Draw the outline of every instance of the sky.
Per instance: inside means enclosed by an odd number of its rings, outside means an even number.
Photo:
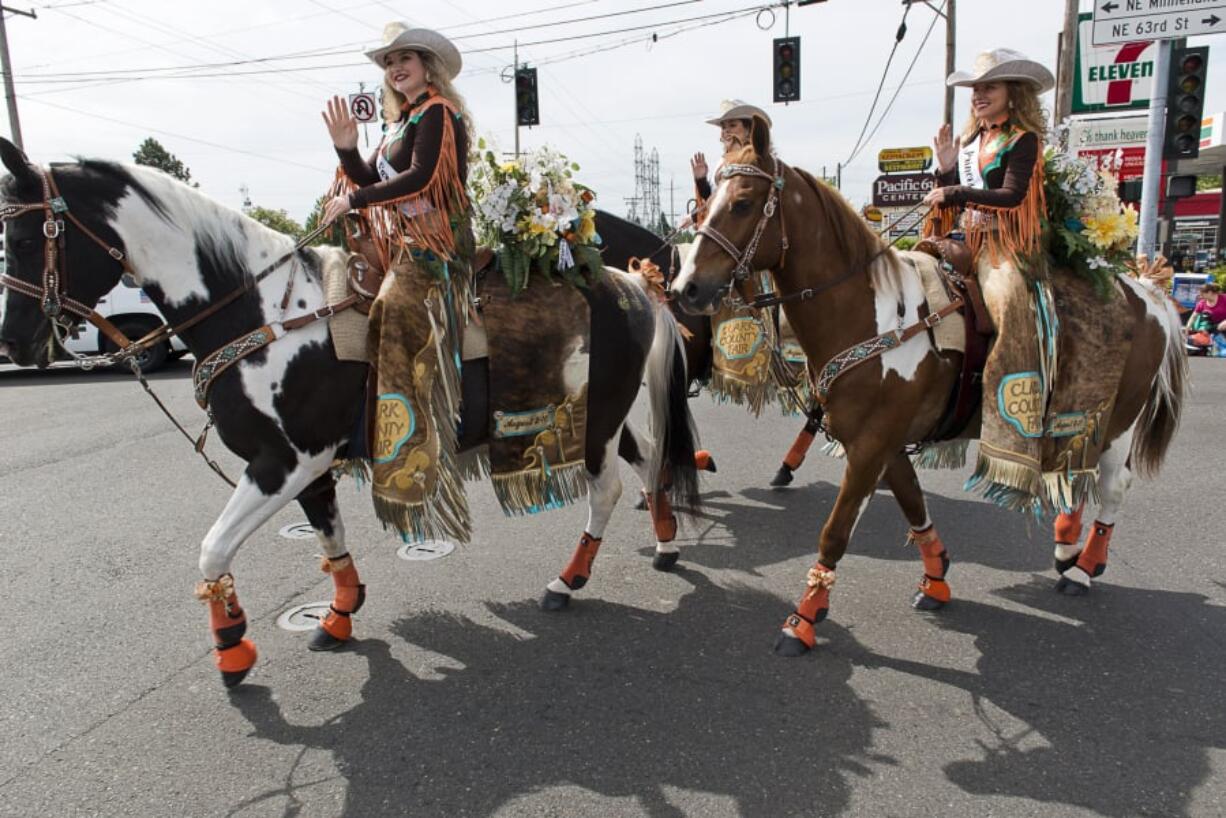
[[[204,193],[236,209],[247,194],[254,205],[285,210],[300,223],[332,179],[336,161],[320,113],[328,96],[377,87],[382,74],[361,52],[378,44],[383,26],[392,19],[436,29],[453,38],[465,59],[456,84],[472,111],[477,132],[509,152],[514,143],[512,86],[499,76],[513,64],[512,44],[518,39],[520,60],[539,67],[541,126],[521,130],[522,147],[550,144],[581,165],[577,178],[597,191],[600,207],[621,214],[635,191],[635,139],[659,155],[662,210],[682,211],[693,190],[688,158],[697,150],[718,158],[717,129],[703,122],[718,111],[721,99],[740,98],[763,106],[774,120],[774,141],[782,160],[821,175],[849,158],[863,128],[905,8],[898,0],[828,0],[785,12],[740,0],[438,0],[429,3],[355,0],[34,0],[5,2],[10,7],[36,10],[37,20],[9,13],[6,24],[26,152],[36,162],[66,161],[77,156],[129,160],[140,142],[152,135],[188,166]],[[856,204],[869,200],[879,149],[929,145],[943,113],[944,27],[930,7],[917,3],[908,11],[906,32],[886,77],[877,114],[898,91],[896,100],[873,135],[842,172],[843,193]],[[1002,46],[1018,50],[1055,70],[1064,0],[957,0],[957,64],[968,67],[978,52]],[[801,101],[787,106],[771,103],[771,39],[784,36],[801,36]],[[1206,112],[1226,109],[1226,72],[1211,52]],[[955,99],[955,121],[963,121],[970,94],[960,88]],[[380,134],[370,127],[371,150]]]

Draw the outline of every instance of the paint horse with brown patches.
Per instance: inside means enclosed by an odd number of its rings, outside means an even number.
[[[920,316],[928,312],[919,277],[867,227],[841,196],[809,174],[779,162],[761,134],[742,156],[726,165],[695,247],[672,287],[678,305],[690,312],[711,314],[752,270],[771,269],[785,312],[816,372],[853,348],[862,361],[834,380],[823,400],[828,431],[846,451],[846,467],[838,495],[819,537],[819,556],[796,610],[786,619],[775,650],[782,655],[800,655],[815,646],[815,626],[826,617],[836,568],[875,486],[884,477],[911,527],[910,537],[921,553],[924,575],[914,605],[934,610],[949,601],[949,557],[932,523],[906,445],[925,441],[941,419],[962,365],[961,354],[944,354],[935,347]],[[1081,508],[1063,510],[1054,525],[1059,590],[1083,594],[1106,566],[1108,541],[1134,469],[1152,474],[1160,466],[1179,420],[1186,376],[1178,318],[1168,301],[1150,285],[1120,276],[1112,300],[1100,306],[1113,323],[1107,349],[1075,328],[1060,335],[1060,360],[1093,361],[1095,355],[1119,355],[1127,359],[1111,411],[1100,423],[1107,444],[1100,460],[1097,492],[1101,507],[1084,546],[1079,546]],[[1054,277],[1068,286],[1090,286],[1059,270]]]
[[[54,354],[53,322],[66,332],[129,272],[180,334],[197,361],[265,328],[275,339],[217,374],[208,393],[208,411],[224,444],[247,464],[231,497],[200,545],[201,597],[207,602],[218,667],[227,686],[240,683],[257,659],[230,569],[240,545],[279,509],[297,500],[319,539],[335,589],[331,612],[311,636],[311,649],[333,649],[351,637],[351,617],[364,601],[365,589],[347,549],[331,468],[356,436],[368,365],[337,359],[327,321],[319,320],[288,332],[284,328],[313,313],[327,313],[322,279],[325,265],[345,266],[345,252],[335,247],[295,247],[293,240],[217,203],[159,171],[140,166],[85,160],[48,169],[33,166],[16,146],[0,138],[0,158],[10,173],[0,181],[0,214],[5,220],[7,272],[0,295],[0,351],[18,365],[47,366]],[[590,345],[575,353],[587,359],[588,419],[583,455],[589,512],[586,528],[567,568],[547,586],[542,606],[558,611],[586,581],[621,489],[617,457],[627,460],[652,492],[657,545],[654,567],[665,571],[678,561],[672,505],[692,509],[698,500],[692,422],[688,411],[684,359],[675,322],[631,275],[610,270],[582,291],[591,315]],[[460,448],[465,451],[490,442],[489,369],[479,360],[464,365]],[[646,374],[652,434],[641,434],[625,421]]]

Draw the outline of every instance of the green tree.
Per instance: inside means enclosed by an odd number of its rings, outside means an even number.
[[[257,206],[244,209],[244,213],[264,225],[276,231],[297,239],[304,235],[303,227],[291,218],[285,210],[275,210]]]
[[[139,147],[133,155],[134,161],[138,164],[154,167],[162,170],[177,179],[186,183],[191,183],[191,173],[184,163],[164,148],[156,139],[149,136]],[[198,182],[193,185],[198,187]]]
[[[337,220],[331,227],[311,242],[312,245],[327,244],[342,247],[346,246],[341,220]],[[319,225],[328,196],[319,196],[314,206],[304,225],[302,235],[306,235],[314,231]]]

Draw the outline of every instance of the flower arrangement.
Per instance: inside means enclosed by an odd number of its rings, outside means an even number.
[[[597,247],[600,241],[595,229],[594,192],[572,179],[580,167],[555,150],[544,146],[524,155],[515,161],[500,161],[481,138],[470,162],[469,181],[477,240],[495,249],[499,265],[514,295],[526,288],[534,271],[552,281],[557,273],[563,279],[578,286],[587,286],[588,277],[602,274],[603,264]]]
[[[1044,231],[1046,248],[1055,263],[1067,267],[1093,282],[1101,295],[1111,292],[1111,281],[1117,273],[1124,272],[1135,261],[1131,248],[1138,235],[1138,212],[1122,205],[1116,192],[1116,180],[1113,174],[1099,170],[1085,161],[1057,148],[1049,148],[1044,155],[1044,191],[1047,208],[1047,220]]]

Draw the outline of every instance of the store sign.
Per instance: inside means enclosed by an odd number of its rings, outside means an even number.
[[[1111,173],[1120,181],[1142,177],[1144,172],[1145,147],[1129,147],[1127,148],[1115,148],[1084,150],[1077,152],[1080,158],[1089,162],[1099,170]]]
[[[1072,103],[1072,114],[1147,108],[1153,91],[1158,46],[1151,41],[1135,41],[1102,46],[1091,45],[1092,14],[1082,14],[1079,21]]]
[[[1148,131],[1148,121],[1146,116],[1127,116],[1092,119],[1075,119],[1070,123],[1069,134],[1069,148],[1075,152],[1112,148],[1145,147]]]
[[[883,207],[913,206],[921,203],[926,194],[936,186],[935,178],[931,174],[914,173],[910,174],[880,176],[874,181],[872,202],[874,206]]]
[[[902,148],[884,149],[879,152],[879,170],[884,173],[890,173],[924,171],[931,167],[933,159],[933,152],[931,147],[916,147],[912,148]]]

